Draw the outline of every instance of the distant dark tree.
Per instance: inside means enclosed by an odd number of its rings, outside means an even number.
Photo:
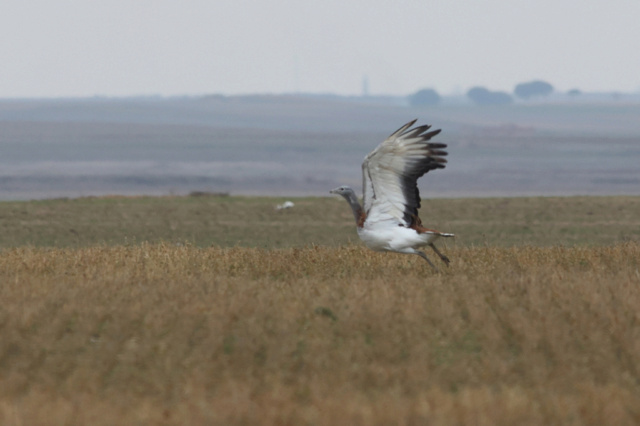
[[[570,90],[567,92],[567,95],[572,96],[578,96],[582,94],[582,93],[579,89],[575,88]]]
[[[481,105],[500,105],[512,103],[513,99],[508,93],[499,91],[490,91],[483,87],[472,87],[467,93],[467,97],[471,99],[475,103]]]
[[[522,99],[528,99],[534,97],[543,96],[547,96],[553,92],[553,86],[546,82],[540,80],[517,84],[514,90],[514,94],[518,97]]]
[[[440,96],[435,90],[431,89],[423,89],[409,96],[409,101],[410,105],[415,106],[423,106],[434,105],[438,104],[441,100]]]

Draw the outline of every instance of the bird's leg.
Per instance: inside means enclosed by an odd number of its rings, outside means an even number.
[[[435,271],[440,272],[438,268],[434,265],[426,255],[424,252],[420,251],[416,251],[415,253],[427,261],[428,263]]]
[[[440,252],[437,248],[433,243],[428,244],[447,266],[449,266],[450,261],[448,257]]]

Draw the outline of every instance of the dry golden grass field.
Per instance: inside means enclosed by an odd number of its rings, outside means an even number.
[[[640,197],[432,200],[423,204],[423,222],[457,234],[456,240],[440,247],[453,261],[438,274],[416,256],[370,252],[358,244],[350,211],[342,199],[296,199],[294,209],[277,212],[273,207],[283,200],[260,198],[169,197],[165,198],[106,198],[0,203],[0,425],[237,425],[554,425],[640,424]]]

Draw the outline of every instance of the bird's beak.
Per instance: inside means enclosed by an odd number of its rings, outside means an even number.
[[[338,190],[338,188],[334,188],[336,189],[333,189],[329,191],[331,195],[332,194],[336,194]]]

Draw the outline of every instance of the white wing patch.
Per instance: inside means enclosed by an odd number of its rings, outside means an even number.
[[[408,130],[417,120],[408,123],[399,129],[390,136],[366,157],[362,165],[363,173],[363,190],[364,206],[368,222],[392,221],[405,226],[412,226],[417,218],[417,210],[420,206],[420,201],[417,185],[417,179],[428,171],[438,168],[444,168],[446,152],[439,150],[447,145],[427,142],[434,136],[440,132],[439,130],[428,132],[429,126],[421,126]]]

